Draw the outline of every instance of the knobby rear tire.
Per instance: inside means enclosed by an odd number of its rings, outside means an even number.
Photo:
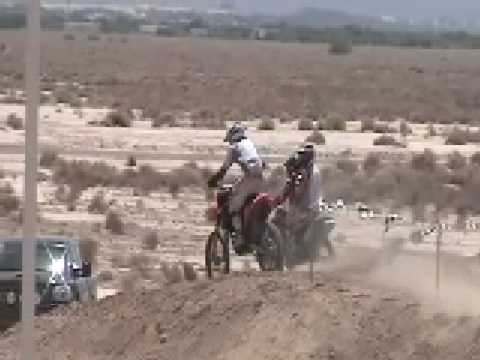
[[[272,223],[268,223],[265,231],[264,238],[262,241],[262,244],[267,251],[267,253],[259,254],[258,257],[259,266],[262,271],[283,271],[284,265],[283,243],[284,243],[282,234],[276,225]],[[270,247],[269,244],[273,244],[273,247]]]
[[[205,247],[205,264],[208,278],[211,279],[213,278],[213,265],[219,266],[218,265],[222,268],[222,273],[226,274],[230,274],[230,267],[229,240],[228,235],[223,240],[219,235],[217,231],[215,231],[210,234]],[[220,250],[222,254],[218,254],[218,250]],[[220,241],[221,248],[218,246]]]

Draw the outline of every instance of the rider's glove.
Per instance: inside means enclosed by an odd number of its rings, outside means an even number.
[[[216,175],[209,178],[208,183],[207,183],[209,188],[216,188],[218,185],[218,178]]]

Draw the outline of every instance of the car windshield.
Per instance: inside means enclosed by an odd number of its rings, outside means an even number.
[[[37,243],[36,262],[36,267],[37,271],[50,271],[54,272],[63,270],[63,262],[65,251],[65,243],[60,241],[52,242],[54,241],[40,241]],[[22,246],[21,241],[5,241],[0,243],[0,271],[20,271],[22,267]]]

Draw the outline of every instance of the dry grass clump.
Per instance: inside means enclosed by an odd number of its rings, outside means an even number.
[[[150,276],[149,272],[151,268],[151,263],[150,259],[146,254],[138,253],[130,256],[128,260],[128,267],[132,270],[139,273],[142,277],[146,279],[150,278]]]
[[[376,121],[372,118],[365,118],[361,120],[361,132],[373,132],[375,128]]]
[[[112,233],[117,235],[121,235],[125,233],[125,226],[119,213],[115,211],[109,211],[106,216],[106,220],[105,225],[107,230],[108,230]]]
[[[159,242],[158,233],[155,231],[149,231],[144,237],[142,243],[144,249],[152,251],[157,249]]]
[[[23,120],[14,113],[12,113],[7,116],[6,125],[12,129],[15,130],[20,130],[24,129],[24,125]]]
[[[317,145],[324,145],[326,142],[325,136],[318,130],[314,130],[305,140],[307,142],[313,143]]]
[[[181,270],[178,264],[172,264],[162,263],[161,266],[161,270],[167,282],[167,283],[172,284],[178,283],[183,281],[183,275]]]
[[[468,162],[467,163],[467,158],[457,151],[455,151],[449,154],[448,154],[446,167],[447,166],[449,170],[460,170],[467,166]]]
[[[445,143],[447,145],[465,145],[469,143],[480,143],[480,131],[476,130],[477,131],[472,131],[469,129],[463,130],[458,127],[454,127],[446,136]]]
[[[435,126],[433,124],[429,124],[427,130],[427,137],[433,137],[437,136],[437,132]]]
[[[352,53],[353,49],[352,45],[350,41],[346,39],[335,39],[330,42],[329,47],[329,54],[334,55],[347,55],[351,53]]]
[[[473,153],[470,158],[470,163],[471,165],[475,165],[480,167],[480,152],[478,151],[474,153]]]
[[[195,281],[198,279],[198,275],[192,264],[185,262],[183,264],[183,271],[184,279],[188,281]]]
[[[105,200],[103,192],[98,192],[91,200],[87,208],[87,209],[89,213],[98,214],[105,214],[108,209],[108,205]]]
[[[345,131],[347,126],[346,121],[345,119],[338,115],[332,114],[334,115],[329,115],[326,119],[320,120],[318,124],[318,128],[319,130],[340,131]]]
[[[126,166],[129,167],[136,167],[137,163],[136,157],[133,155],[129,155],[126,162]]]
[[[132,120],[128,113],[124,112],[117,111],[113,111],[108,114],[101,124],[102,125],[108,127],[119,127],[124,128],[131,127],[132,123]]]
[[[14,190],[11,184],[5,184],[0,187],[0,216],[3,217],[10,215],[11,213],[19,210],[20,206],[20,200],[15,194]]]
[[[310,131],[314,130],[314,122],[312,119],[308,118],[303,118],[298,121],[298,130],[303,131]]]
[[[358,164],[354,161],[350,159],[339,159],[336,164],[337,168],[345,173],[349,175],[354,175],[358,170]]]
[[[270,131],[275,130],[276,126],[274,119],[270,118],[262,118],[259,122],[257,126],[258,131],[259,130],[266,131]]]
[[[114,280],[114,276],[112,271],[104,270],[99,273],[97,278],[99,282],[103,283],[110,282]]]
[[[399,144],[396,139],[392,136],[386,135],[381,135],[381,136],[374,139],[373,144],[375,146],[398,146]]]
[[[225,129],[226,125],[225,121],[221,118],[214,112],[208,109],[203,109],[194,112],[191,116],[192,127],[197,128],[209,129],[214,130],[218,130]]]
[[[45,149],[41,154],[39,162],[40,167],[47,168],[52,168],[55,163],[58,159],[59,158],[58,153],[58,152],[53,149]]]
[[[376,172],[382,165],[381,156],[377,153],[369,152],[363,161],[362,167],[365,172],[366,173],[370,175]]]
[[[400,128],[399,131],[401,135],[405,137],[409,135],[413,132],[411,128],[406,121],[402,120],[400,124]]]
[[[175,117],[173,113],[164,112],[156,116],[152,116],[152,128],[170,127],[175,126],[176,122],[176,121]]]

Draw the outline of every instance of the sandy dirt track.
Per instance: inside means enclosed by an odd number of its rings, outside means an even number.
[[[279,359],[426,360],[442,359],[455,360],[478,359],[480,348],[480,317],[474,312],[462,315],[430,306],[420,297],[400,285],[399,278],[409,276],[408,269],[419,272],[428,262],[412,262],[407,256],[391,266],[392,284],[387,286],[384,278],[388,269],[381,274],[368,254],[359,254],[348,266],[326,269],[316,274],[313,284],[302,272],[267,274],[252,272],[231,275],[214,280],[168,285],[156,291],[121,294],[104,300],[97,304],[87,304],[58,310],[37,322],[39,351],[37,359],[94,359],[183,359]],[[0,339],[0,359],[15,359],[17,339],[15,328],[12,333]],[[425,287],[424,278],[420,277],[416,287]],[[459,297],[464,296],[457,287]],[[410,283],[417,281],[410,276]]]

